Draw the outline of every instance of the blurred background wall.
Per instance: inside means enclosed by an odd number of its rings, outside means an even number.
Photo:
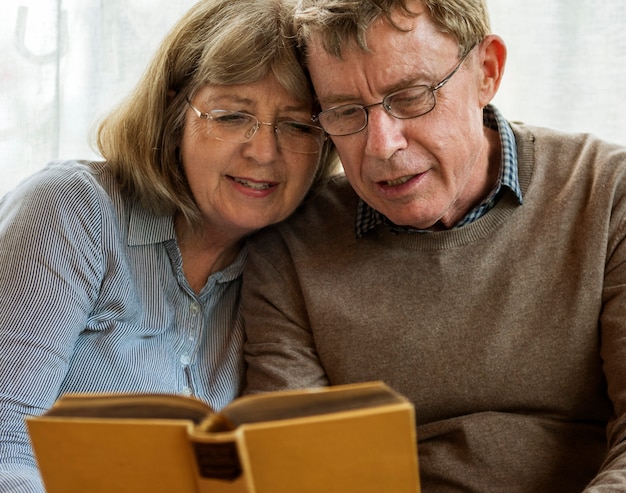
[[[157,0],[17,0],[0,3],[0,195],[50,160],[73,158],[97,159],[98,155],[89,145],[96,122],[132,88],[167,30],[195,2],[191,0],[165,1]],[[492,19],[492,30],[503,37],[510,51],[503,84],[495,101],[507,118],[569,131],[592,132],[608,140],[626,144],[626,2],[621,0],[488,0]]]

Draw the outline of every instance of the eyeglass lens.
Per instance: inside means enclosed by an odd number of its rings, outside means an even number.
[[[380,102],[369,105],[351,104],[341,105],[321,112],[317,117],[320,124],[327,134],[334,136],[345,136],[360,132],[368,125],[368,110],[375,106],[382,105],[386,112],[398,119],[409,119],[425,115],[434,109],[436,104],[435,92],[445,85],[459,69],[469,54],[479,42],[463,55],[453,70],[435,86],[419,85],[400,90],[388,95]]]
[[[435,96],[430,86],[420,85],[396,92],[386,96],[382,102],[367,106],[352,104],[339,106],[320,113],[318,117],[320,124],[329,135],[347,135],[359,132],[367,126],[368,118],[368,109],[377,105],[382,105],[389,114],[400,119],[407,119],[421,116],[431,111],[435,106]]]
[[[219,140],[240,143],[245,143],[252,139],[262,125],[268,125],[273,127],[279,147],[294,152],[308,154],[314,154],[319,152],[325,135],[323,129],[316,126],[294,121],[281,121],[274,124],[262,122],[252,115],[224,110],[214,110],[207,113],[207,125],[209,135]]]

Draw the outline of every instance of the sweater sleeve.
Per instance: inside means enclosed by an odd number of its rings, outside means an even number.
[[[287,247],[275,230],[271,229],[250,241],[242,291],[242,306],[247,338],[245,349],[245,357],[247,365],[247,382],[245,393],[251,393],[323,386],[328,385],[328,379],[318,357],[299,282]]]
[[[626,491],[626,176],[617,172],[612,191],[612,210],[609,227],[604,283],[602,295],[602,310],[599,323],[602,361],[604,373],[606,377],[608,394],[614,406],[614,415],[607,428],[608,451],[600,471],[585,491],[585,493],[599,493],[609,491]],[[610,165],[605,168],[619,170],[625,167],[609,160]],[[618,156],[622,164],[626,156],[623,151]],[[608,188],[604,193],[610,193]]]
[[[61,166],[51,166],[34,176],[0,201],[0,348],[0,479],[0,491],[15,492],[43,492],[23,418],[30,415],[37,415],[49,408],[56,398],[70,362],[75,341],[85,327],[90,308],[97,296],[102,276],[102,268],[100,228],[102,207],[92,178],[87,171],[69,171]]]
[[[617,247],[610,262],[611,268],[607,270],[604,292],[603,310],[600,322],[601,328],[601,352],[608,388],[609,395],[614,406],[615,414],[607,429],[607,434],[609,449],[603,465],[598,474],[590,484],[584,493],[598,493],[609,491],[626,490],[626,242],[622,240],[621,244]]]

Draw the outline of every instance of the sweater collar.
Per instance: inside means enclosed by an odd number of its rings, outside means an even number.
[[[501,165],[498,180],[493,190],[478,206],[473,209],[460,221],[453,228],[458,228],[477,220],[489,211],[496,204],[504,189],[510,190],[515,196],[520,205],[523,203],[522,193],[520,189],[518,169],[517,148],[515,137],[510,125],[495,106],[487,105],[483,111],[483,122],[485,126],[499,133],[501,144]],[[360,198],[357,207],[355,228],[357,239],[380,224],[386,224],[394,233],[411,232],[430,232],[426,230],[421,230],[404,226],[395,225],[385,216],[371,207]]]

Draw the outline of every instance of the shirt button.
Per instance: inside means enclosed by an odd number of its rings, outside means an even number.
[[[193,394],[191,388],[187,386],[184,386],[182,390],[182,393],[187,396],[191,396]]]
[[[180,357],[180,361],[182,365],[187,366],[189,365],[191,360],[189,356],[187,355],[183,355]]]
[[[194,313],[194,315],[199,313],[201,309],[200,305],[197,303],[195,302],[190,305],[190,310],[193,315]]]

